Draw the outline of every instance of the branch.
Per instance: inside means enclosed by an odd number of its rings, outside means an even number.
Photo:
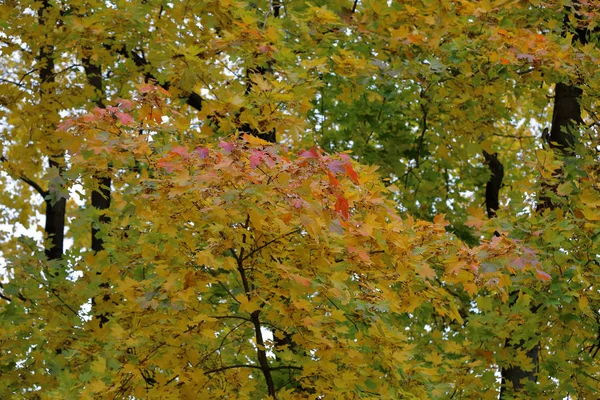
[[[132,50],[133,51],[128,52],[124,45],[116,50],[117,53],[122,55],[126,58],[132,59],[135,64],[138,68],[148,67],[151,66],[144,56],[139,54]],[[203,100],[201,96],[195,92],[190,90],[189,95],[186,99],[186,104],[199,111],[201,111],[203,104]],[[151,80],[156,81],[158,85],[162,87],[163,89],[168,90],[171,85],[170,81],[162,84],[158,82],[158,81],[151,72],[145,70],[145,76],[146,80]],[[112,47],[108,46],[110,48]]]
[[[38,184],[24,175],[19,175],[18,178],[29,185],[34,189],[45,199],[49,194],[49,192],[42,189],[42,187]],[[4,163],[9,163],[7,159],[3,156],[0,156],[0,161]]]
[[[263,369],[259,366],[253,365],[233,365],[229,366],[225,366],[207,371],[204,372],[205,375],[213,373],[221,372],[229,369],[240,368]],[[279,366],[277,367],[271,367],[270,370],[292,369],[302,371],[302,367],[292,366]]]
[[[214,369],[207,371],[204,372],[205,375],[213,373],[221,372],[229,369],[240,368],[263,369],[259,366],[253,365],[233,365],[229,366],[224,366],[220,368]]]
[[[0,82],[2,82],[15,85],[16,86],[26,90],[31,90],[28,88],[23,84],[22,83],[13,81],[8,79],[0,78]]]
[[[255,310],[250,314],[250,319],[254,326],[256,343],[256,351],[258,360],[260,367],[257,367],[261,370],[266,382],[268,395],[276,399],[276,392],[274,382],[271,373],[269,361],[266,355],[265,346],[262,334],[260,317],[259,319],[260,310]],[[251,293],[250,286],[243,263],[243,246],[238,259],[237,257],[238,270],[241,277],[247,299],[251,301]],[[246,223],[246,227],[248,228],[249,216]],[[244,233],[244,244],[246,241],[246,236]]]
[[[249,322],[251,322],[252,321],[248,318],[240,316],[212,316],[209,318],[222,319],[240,319]]]
[[[58,291],[52,287],[51,292],[64,306],[76,316],[79,316],[79,314],[59,296]]]
[[[250,252],[242,258],[242,262],[243,261],[247,259],[271,244],[280,240],[286,237],[287,236],[297,233],[301,231],[301,229],[296,229],[270,241],[258,247]]]
[[[291,369],[302,371],[304,369],[301,367],[295,366],[291,366],[285,366],[271,367],[271,370]]]

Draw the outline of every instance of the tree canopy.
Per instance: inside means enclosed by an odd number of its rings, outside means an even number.
[[[395,1],[372,0],[142,1],[6,1],[0,4],[0,244],[0,398],[159,398],[374,398],[593,398],[599,390],[600,304],[598,144],[598,4],[585,0]],[[21,234],[38,229],[41,240]]]

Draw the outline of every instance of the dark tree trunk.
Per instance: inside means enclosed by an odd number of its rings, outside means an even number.
[[[66,200],[64,196],[63,189],[55,183],[50,185],[48,190],[48,194],[45,199],[45,233],[48,239],[45,249],[46,257],[50,260],[56,260],[62,258],[64,247],[63,243],[64,239]],[[38,54],[40,87],[40,103],[50,104],[54,101],[51,98],[54,93],[55,74],[54,53],[54,46],[46,44],[41,46]],[[49,12],[52,6],[48,0],[44,0],[41,6],[38,10],[38,22],[42,28],[46,25]],[[58,170],[60,175],[62,171],[62,166],[59,161],[62,157],[62,154],[49,154],[49,167]],[[54,124],[50,123],[43,126],[44,131],[49,135],[55,128]]]
[[[499,208],[499,193],[502,183],[504,175],[504,168],[502,164],[498,159],[498,153],[490,154],[483,150],[483,154],[491,173],[490,178],[486,185],[485,197],[486,209],[488,217],[493,219],[496,215],[496,212]]]
[[[580,126],[583,122],[580,103],[583,90],[576,85],[559,82],[555,85],[554,100],[551,130],[544,130],[543,139],[550,148],[566,157],[570,157],[575,155],[576,136]],[[523,389],[525,380],[535,382],[537,377],[540,347],[539,343],[525,351],[534,366],[533,370],[526,371],[518,367],[512,367],[502,368],[502,383],[500,399],[508,398],[508,382],[512,384],[512,389],[517,392]],[[553,203],[549,192],[555,193],[558,185],[554,183],[550,184],[542,183],[542,192],[539,197],[536,211],[541,213],[545,210],[550,210],[560,205]],[[586,44],[588,32],[584,29],[577,29],[572,43]],[[523,349],[524,340],[516,344],[507,339],[505,346],[507,348]],[[569,19],[567,14],[565,18],[565,33],[568,29]],[[531,307],[534,314],[540,306]],[[514,298],[513,303],[517,298],[517,294],[513,292]],[[557,175],[561,175],[560,170]]]
[[[92,191],[91,196],[91,205],[101,213],[97,223],[92,221],[91,232],[91,247],[93,252],[97,253],[104,250],[104,241],[101,235],[101,225],[110,223],[110,218],[103,212],[110,208],[111,200],[111,180],[110,176],[97,173],[93,178],[98,189]],[[97,107],[102,108],[105,106],[104,101],[105,95],[102,78],[102,71],[100,66],[93,63],[89,57],[84,57],[82,61],[88,82],[95,90],[95,96],[93,100]],[[106,313],[99,313],[95,312],[94,316],[98,321],[99,328],[102,328],[109,320],[109,315]],[[93,297],[92,302],[92,308],[96,308],[99,300]],[[106,282],[99,284],[102,289],[108,289],[110,285]],[[105,302],[109,300],[109,296],[103,296],[101,301]]]
[[[105,96],[102,78],[102,72],[101,67],[93,63],[89,57],[84,57],[82,61],[88,82],[95,90],[95,95],[94,102],[98,108],[102,108],[105,106],[104,101]],[[111,178],[108,176],[103,176],[99,174],[94,177],[98,189],[93,191],[91,195],[91,206],[102,212],[109,209],[111,201]],[[100,227],[93,222],[91,230],[91,244],[92,250],[96,253],[104,249],[104,242],[100,234]],[[110,218],[103,213],[99,217],[98,224],[106,224],[110,222]]]

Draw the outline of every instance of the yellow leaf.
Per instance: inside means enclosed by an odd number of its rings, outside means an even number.
[[[242,137],[248,143],[252,145],[259,146],[269,146],[273,144],[258,137],[244,133]]]
[[[89,368],[93,371],[101,374],[105,372],[106,368],[106,361],[103,357],[98,357],[95,361],[94,360]]]
[[[588,308],[589,301],[586,295],[582,294],[579,296],[578,305],[579,309],[583,312],[585,312],[589,311]]]

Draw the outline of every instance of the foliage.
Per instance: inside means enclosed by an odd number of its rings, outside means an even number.
[[[0,398],[378,398],[498,398],[533,398],[594,397],[599,390],[598,246],[599,222],[597,110],[598,6],[588,1],[313,1],[82,1],[5,1],[0,6],[0,199],[4,266],[0,289]],[[484,154],[494,154],[504,167],[499,209],[485,217],[486,185],[492,177]],[[534,374],[536,384],[526,383],[522,393],[497,377],[511,367]],[[46,236],[43,242],[21,235],[19,227],[37,229]],[[566,107],[558,88],[571,90]],[[556,137],[572,137],[567,147],[560,147]],[[541,138],[542,127],[552,124],[549,136]],[[66,217],[66,228],[54,222]]]

